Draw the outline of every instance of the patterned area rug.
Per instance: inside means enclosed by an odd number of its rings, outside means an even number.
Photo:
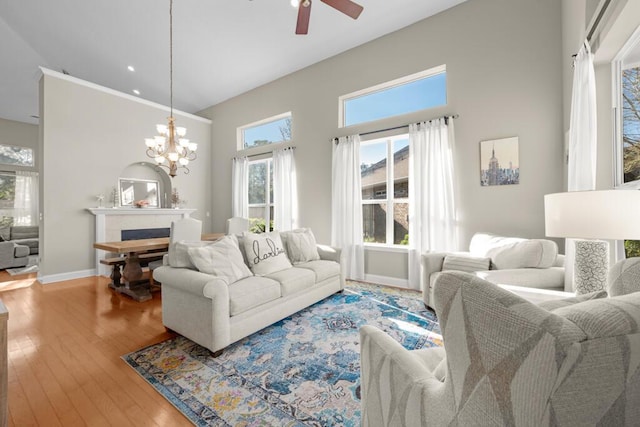
[[[439,327],[433,313],[425,310],[418,292],[361,283],[350,282],[344,292],[330,297],[226,348],[220,358],[213,358],[208,350],[180,336],[126,355],[122,358],[190,420],[197,426],[257,425],[266,426],[360,426],[360,390],[359,327],[365,324],[377,325],[407,348],[412,349],[442,345]]]

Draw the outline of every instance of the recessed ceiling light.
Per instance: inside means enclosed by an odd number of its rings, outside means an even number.
[[[134,89],[133,92],[134,94],[139,95],[140,95],[140,91],[136,89]]]
[[[129,71],[134,72],[135,72],[135,68],[131,65],[130,64],[127,68]]]

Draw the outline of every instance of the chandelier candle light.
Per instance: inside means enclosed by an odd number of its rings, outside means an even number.
[[[185,173],[189,173],[187,166],[189,162],[196,159],[197,144],[185,138],[187,128],[175,126],[175,119],[173,116],[173,68],[172,64],[173,42],[173,32],[172,25],[173,21],[172,12],[173,0],[170,0],[169,14],[170,20],[169,44],[170,60],[170,115],[168,118],[168,125],[158,124],[156,128],[159,135],[152,138],[146,138],[145,143],[147,147],[147,155],[155,160],[158,166],[166,167],[169,171],[169,174],[172,178],[176,176],[177,169],[180,167],[185,169]]]

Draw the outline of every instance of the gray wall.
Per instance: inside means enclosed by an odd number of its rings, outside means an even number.
[[[38,151],[38,126],[36,125],[13,121],[0,118],[0,144],[4,145],[8,145],[26,147],[30,148],[34,150],[34,158],[35,168],[38,169],[41,160]],[[26,169],[9,165],[2,165],[0,168],[3,170],[7,170],[12,171],[18,169]]]
[[[130,96],[102,90],[93,85],[55,73],[45,74],[41,80],[40,102],[41,132],[40,150],[43,158],[41,177],[41,210],[44,216],[41,235],[42,261],[39,274],[46,282],[91,274],[95,267],[93,245],[95,236],[94,217],[85,209],[97,206],[96,196],[101,193],[107,197],[123,171],[134,162],[149,161],[143,139],[155,135],[155,123],[166,123],[167,111],[153,104],[140,101]],[[212,205],[210,188],[211,176],[210,160],[211,156],[210,137],[211,128],[208,120],[175,114],[177,123],[187,128],[190,139],[199,143],[198,151],[199,159],[192,164],[190,175],[185,175],[180,171],[173,181],[183,199],[188,200],[187,207],[198,209],[192,216],[202,220],[205,232],[211,230],[211,220],[206,215]]]
[[[231,215],[231,160],[236,154],[236,127],[286,111],[293,113],[293,137],[299,174],[300,212],[301,225],[312,228],[320,242],[329,242],[331,226],[331,138],[437,117],[443,114],[457,113],[455,159],[459,192],[460,246],[465,249],[474,231],[485,231],[529,237],[544,237],[543,195],[563,190],[562,82],[561,3],[555,0],[528,1],[524,0],[471,0],[440,14],[292,74],[201,112],[212,120],[213,168],[213,229],[223,229],[225,219]],[[448,103],[446,107],[346,129],[338,129],[338,96],[430,68],[442,64],[447,65]],[[511,136],[519,136],[521,185],[497,187],[479,187],[479,141]],[[406,279],[405,254],[393,252],[385,256],[369,253],[367,259],[367,274]]]

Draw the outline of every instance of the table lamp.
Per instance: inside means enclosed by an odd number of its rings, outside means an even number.
[[[606,282],[609,269],[609,242],[595,239],[618,240],[640,240],[640,191],[630,190],[603,190],[601,191],[580,191],[550,194],[544,196],[545,210],[545,228],[547,237],[557,237],[579,239],[575,241],[575,258],[574,281],[576,295],[606,289]]]

